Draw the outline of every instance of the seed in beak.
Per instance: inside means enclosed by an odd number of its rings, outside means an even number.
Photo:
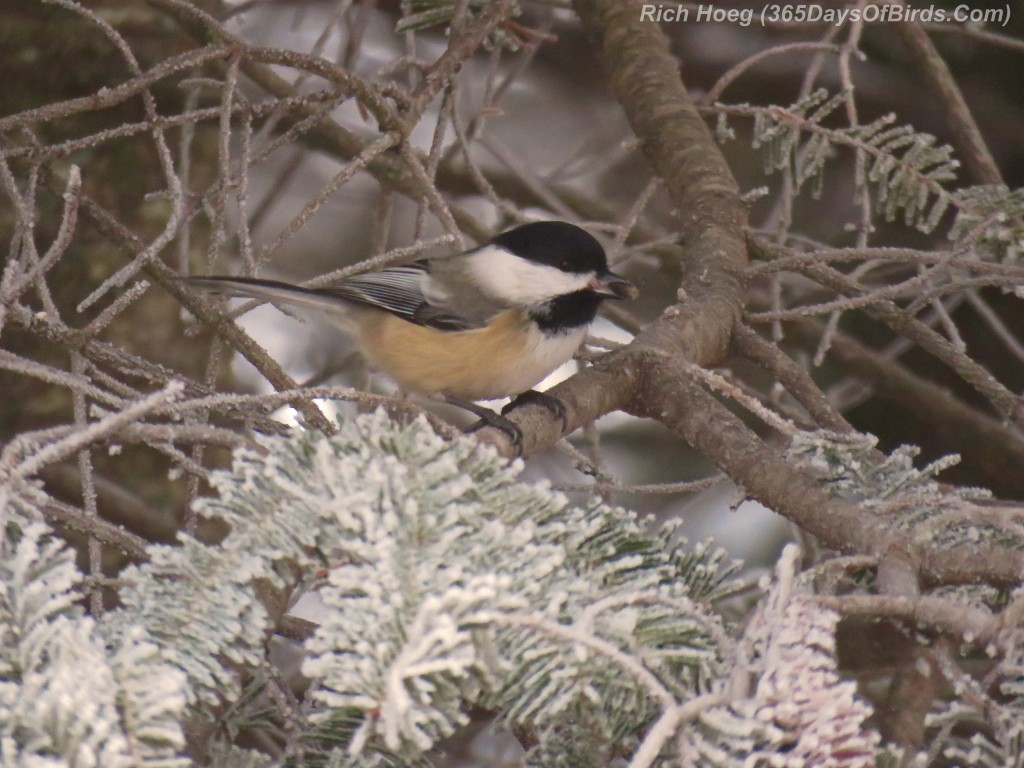
[[[638,289],[629,281],[619,276],[612,273],[607,273],[592,281],[588,287],[592,291],[602,296],[618,299],[636,299],[639,294]]]

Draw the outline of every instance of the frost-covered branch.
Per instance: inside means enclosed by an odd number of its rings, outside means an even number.
[[[120,427],[133,423],[167,402],[180,396],[183,386],[177,382],[172,382],[166,388],[103,418],[82,429],[41,447],[31,457],[13,456],[6,450],[0,456],[0,475],[16,479],[32,476],[48,464],[56,463],[73,454],[85,446],[115,431]],[[19,446],[22,452],[27,452],[27,448]]]
[[[320,568],[327,574],[317,593],[329,610],[305,645],[304,673],[312,679],[311,739],[344,740],[346,752],[371,758],[382,749],[410,756],[424,751],[463,721],[465,708],[474,703],[507,710],[508,719],[558,739],[565,748],[590,752],[612,748],[568,727],[581,707],[599,719],[613,717],[638,729],[652,713],[697,690],[715,670],[730,641],[703,604],[734,589],[720,551],[701,547],[691,551],[667,531],[647,539],[630,513],[594,502],[571,507],[561,494],[516,482],[514,470],[467,438],[447,443],[421,420],[401,429],[380,412],[348,422],[331,439],[309,433],[263,441],[262,451],[240,450],[233,471],[214,477],[220,498],[201,501],[201,511],[231,523],[231,534],[215,548],[183,536],[182,547],[150,547],[149,562],[125,571],[121,608],[104,620],[118,632],[128,622],[139,622],[188,676],[192,705],[212,705],[240,694],[282,609]],[[630,712],[605,705],[604,686],[633,701]],[[580,624],[586,605],[603,605]]]
[[[37,518],[38,494],[31,488],[6,485],[0,488],[0,566],[3,588],[0,592],[0,723],[5,759],[13,764],[144,766],[167,768],[191,764],[182,755],[186,742],[181,724],[185,705],[185,675],[166,660],[142,627],[133,624],[119,637],[109,637],[93,617],[86,617],[76,602],[82,578],[74,563],[74,553]]]

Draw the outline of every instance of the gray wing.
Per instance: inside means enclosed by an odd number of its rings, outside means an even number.
[[[412,323],[445,331],[457,331],[479,328],[502,309],[485,300],[477,291],[454,275],[449,276],[444,269],[440,275],[431,275],[431,261],[423,260],[411,264],[386,268],[382,270],[353,276],[332,287],[311,289],[271,280],[235,277],[206,277],[188,278],[188,282],[198,287],[225,294],[263,299],[280,303],[308,307],[328,312],[338,309],[339,304],[349,303],[381,309]]]
[[[489,303],[482,307],[473,290],[467,292],[465,286],[459,285],[442,274],[434,274],[432,260],[422,260],[417,262],[353,276],[334,287],[319,289],[323,293],[382,309],[415,324],[447,331],[467,330],[482,327],[501,309]]]

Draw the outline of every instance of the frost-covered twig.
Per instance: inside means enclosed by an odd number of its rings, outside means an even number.
[[[724,704],[727,698],[721,693],[708,693],[694,698],[684,703],[679,703],[666,707],[659,718],[649,730],[629,763],[628,768],[648,768],[654,764],[665,747],[683,725],[697,717],[703,711]]]
[[[184,386],[179,382],[171,382],[164,389],[147,396],[135,403],[129,404],[119,411],[111,414],[81,430],[77,430],[66,437],[41,447],[35,454],[25,458],[13,455],[7,449],[0,455],[0,473],[12,479],[17,479],[33,475],[46,465],[58,462],[75,453],[82,448],[127,424],[131,424],[143,416],[180,397]]]

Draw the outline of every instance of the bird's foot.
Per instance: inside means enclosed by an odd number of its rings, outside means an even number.
[[[481,420],[469,426],[465,431],[468,434],[475,432],[487,426],[493,427],[505,433],[509,438],[516,456],[522,456],[523,438],[522,430],[514,423],[503,415],[473,402],[450,396],[445,396],[445,402],[470,412],[477,416]]]

